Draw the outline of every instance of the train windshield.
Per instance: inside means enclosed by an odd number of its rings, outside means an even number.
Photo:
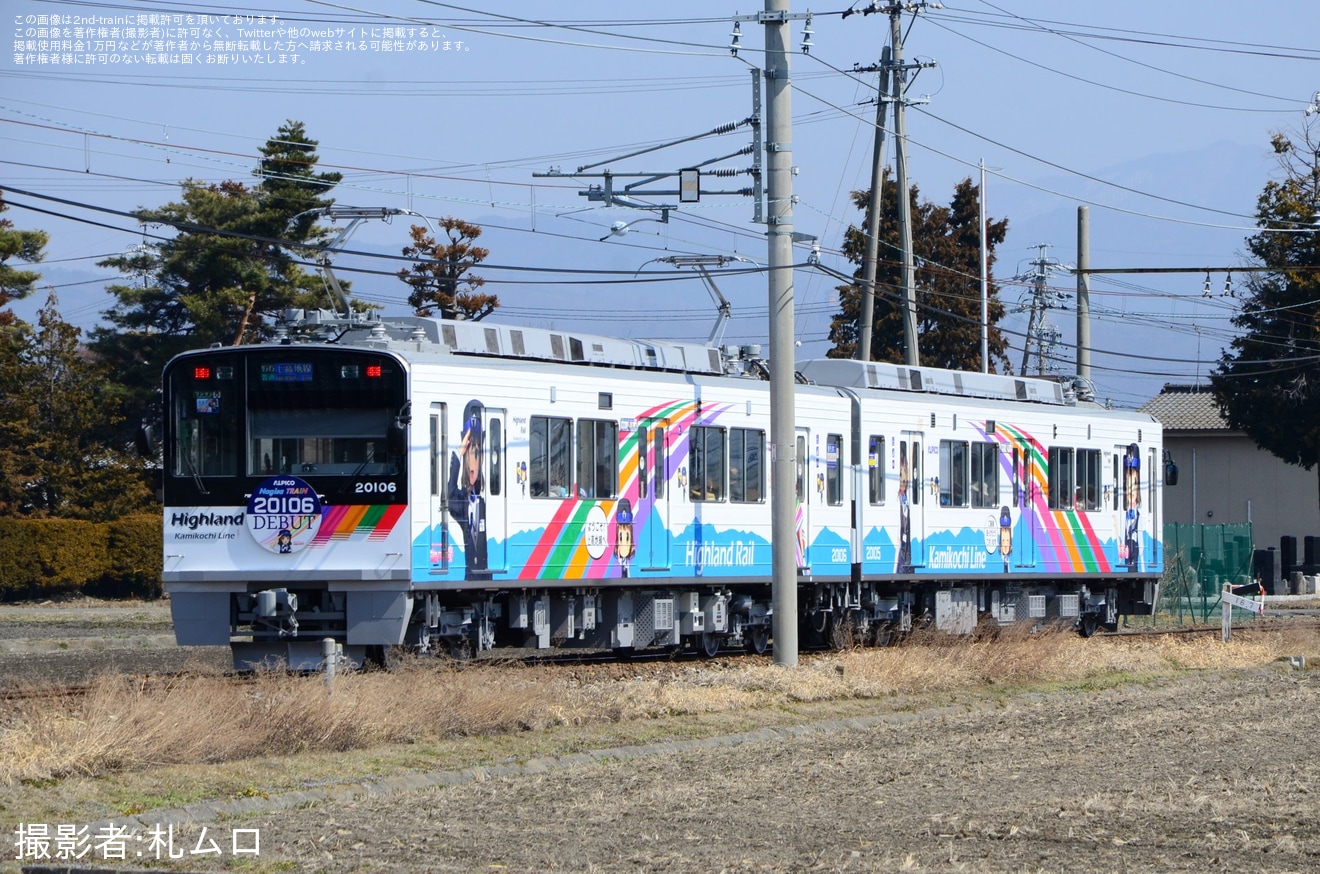
[[[198,357],[172,371],[169,382],[174,442],[172,472],[177,477],[262,476],[285,474],[354,477],[399,474],[402,461],[390,453],[388,435],[405,402],[400,368],[392,359],[360,353],[318,354],[263,351]]]

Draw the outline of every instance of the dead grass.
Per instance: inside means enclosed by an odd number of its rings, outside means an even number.
[[[1320,654],[1320,631],[1301,629],[1238,636],[1228,645],[1210,637],[1097,638],[1087,641],[1065,631],[1030,634],[1009,629],[990,639],[952,639],[936,635],[918,636],[900,647],[851,651],[805,661],[797,670],[737,661],[668,663],[621,679],[538,667],[406,662],[393,672],[341,675],[330,691],[319,678],[270,673],[240,685],[216,677],[190,676],[151,687],[119,677],[102,677],[82,699],[35,699],[0,705],[0,785],[144,770],[156,766],[233,762],[302,753],[329,753],[404,743],[428,743],[447,738],[495,735],[561,726],[585,726],[820,702],[920,694],[973,692],[993,687],[1084,683],[1189,670],[1232,669],[1267,665],[1284,656]]]

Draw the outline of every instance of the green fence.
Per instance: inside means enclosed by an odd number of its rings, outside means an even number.
[[[1250,523],[1211,525],[1169,523],[1164,526],[1165,568],[1157,612],[1176,622],[1204,623],[1219,615],[1221,594],[1224,584],[1241,585],[1252,581],[1253,540]],[[1253,615],[1243,612],[1243,618]]]

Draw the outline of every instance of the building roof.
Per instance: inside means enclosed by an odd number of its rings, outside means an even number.
[[[1209,385],[1184,385],[1166,384],[1160,393],[1141,407],[1140,411],[1150,414],[1160,421],[1166,431],[1227,431],[1231,430],[1216,406]]]

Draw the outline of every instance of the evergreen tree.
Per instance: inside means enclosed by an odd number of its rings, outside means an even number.
[[[480,320],[494,311],[499,305],[498,296],[477,292],[486,280],[469,271],[487,257],[490,251],[473,244],[482,232],[481,227],[453,217],[446,217],[438,220],[447,242],[439,243],[423,226],[413,225],[411,229],[413,245],[403,248],[403,256],[417,260],[414,265],[399,272],[398,277],[412,287],[408,301],[419,315],[433,315],[453,319]]]
[[[57,296],[52,292],[39,313],[37,327],[14,326],[0,335],[0,459],[0,514],[80,518],[102,521],[151,508],[153,501],[145,482],[141,462],[123,450],[103,442],[119,423],[109,368],[89,356],[79,342],[81,331],[59,317]]]
[[[154,209],[142,209],[136,214],[144,224],[172,229],[172,236],[100,263],[132,278],[107,289],[118,302],[102,315],[108,324],[91,332],[93,348],[105,359],[119,362],[118,377],[124,388],[128,428],[135,427],[140,419],[153,418],[152,408],[164,363],[181,351],[215,344],[234,345],[270,337],[278,314],[287,307],[313,309],[330,303],[320,279],[298,264],[295,255],[307,259],[326,233],[307,212],[333,203],[324,196],[341,178],[339,173],[315,173],[317,141],[307,138],[302,122],[288,121],[261,149],[262,157],[253,173],[261,179],[254,187],[234,180],[209,185],[190,179],[182,182],[182,199]]]
[[[916,184],[909,191],[912,218],[919,349],[923,366],[980,370],[979,190],[968,178],[957,184],[948,207],[920,200]],[[902,278],[897,198],[888,195],[883,200],[879,239],[871,357],[874,361],[904,361]],[[851,225],[845,233],[843,253],[858,266],[855,283],[839,287],[840,310],[831,323],[829,357],[854,358],[860,333],[862,264],[865,250],[865,230]],[[1008,373],[1007,342],[997,325],[1005,313],[997,285],[991,278],[988,293],[990,372]],[[987,220],[988,264],[991,270],[995,262],[995,247],[1005,239],[1008,220]],[[852,193],[853,204],[866,213],[869,190]],[[887,195],[895,189],[885,172],[884,188]]]
[[[17,230],[10,219],[0,218],[0,327],[13,325],[16,321],[14,314],[6,308],[13,302],[28,297],[42,274],[34,271],[20,269],[10,264],[11,259],[35,264],[44,258],[44,248],[48,241],[48,235],[42,231]],[[0,192],[0,214],[8,209]]]
[[[1279,133],[1272,140],[1283,178],[1267,182],[1257,202],[1257,233],[1246,240],[1254,263],[1271,270],[1249,274],[1244,302],[1232,323],[1243,332],[1229,344],[1210,380],[1216,401],[1230,426],[1246,433],[1261,447],[1285,461],[1310,470],[1320,462],[1320,228],[1315,221],[1320,209],[1320,143],[1311,128],[1291,137]]]

